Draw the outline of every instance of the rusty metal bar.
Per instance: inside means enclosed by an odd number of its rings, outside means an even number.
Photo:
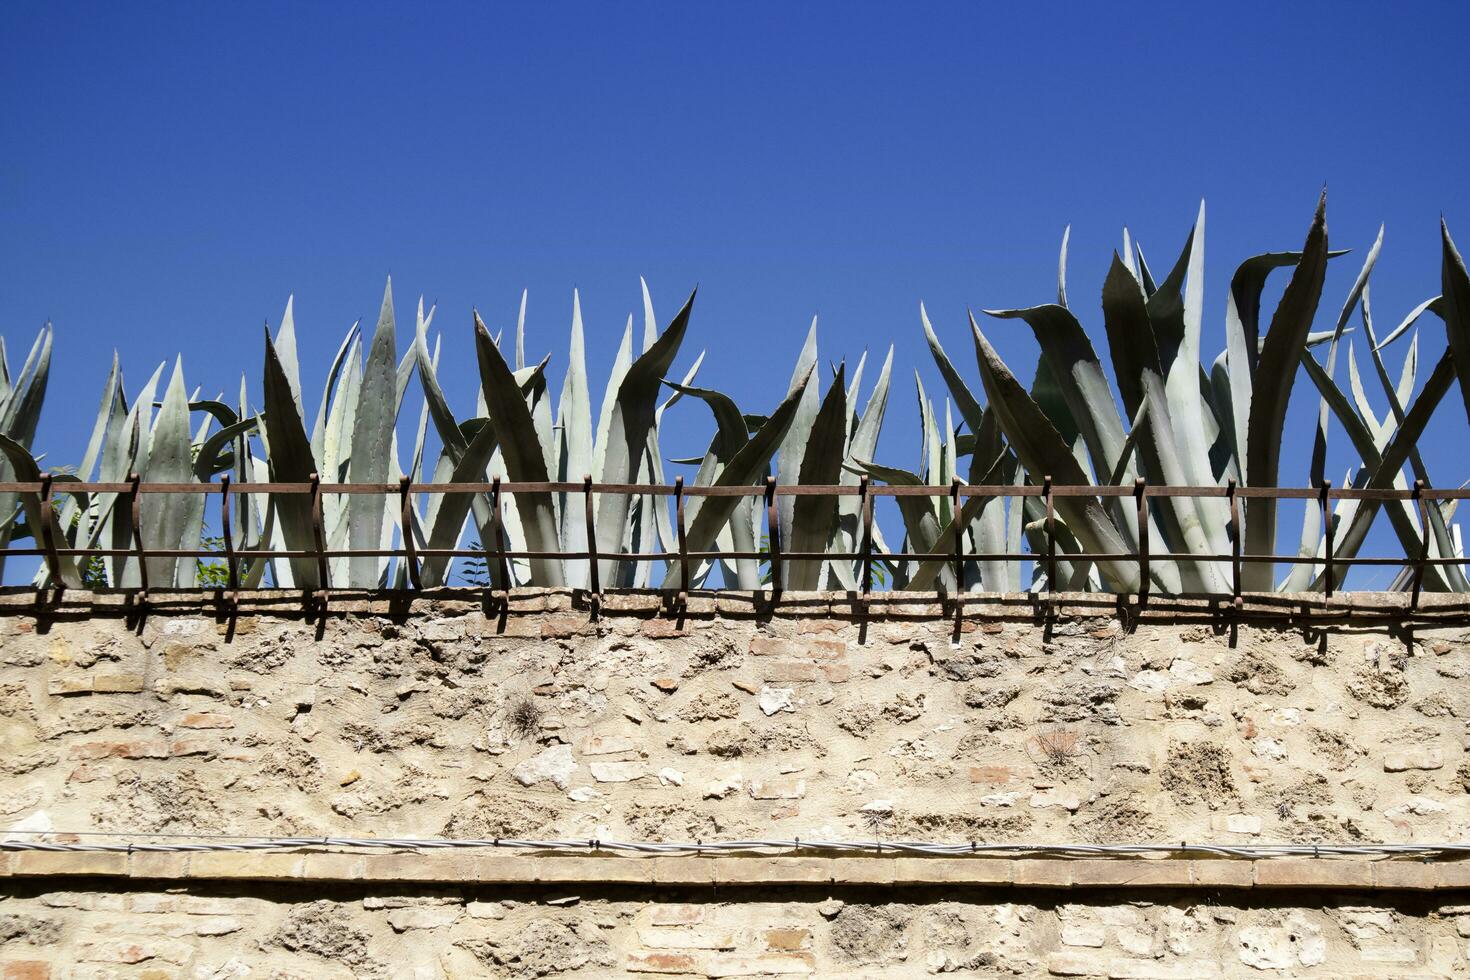
[[[318,585],[319,597],[325,599],[326,593],[330,585],[330,578],[324,526],[324,512],[320,477],[317,472],[312,472],[310,479],[311,501],[311,511],[314,541],[317,547],[317,561],[319,581]]]
[[[495,549],[494,553],[495,567],[498,571],[501,587],[507,591],[511,588],[512,580],[510,561],[505,548],[504,528],[501,495],[503,486],[498,476],[493,479],[491,486],[492,512],[492,521],[494,532]],[[492,574],[492,585],[496,579]]]
[[[1136,499],[1137,518],[1139,538],[1138,558],[1139,586],[1138,597],[1140,606],[1147,602],[1149,592],[1150,564],[1150,530],[1148,517],[1147,492],[1147,481],[1140,477],[1135,480],[1134,488]]]
[[[1055,549],[1056,545],[1055,530],[1055,505],[1054,501],[1052,477],[1048,474],[1043,477],[1043,496],[1046,508],[1047,566],[1047,580],[1048,592],[1056,592],[1055,578],[1056,570]]]
[[[861,583],[862,594],[866,598],[871,594],[872,574],[872,545],[873,499],[869,492],[869,476],[863,473],[859,478],[860,508],[862,523],[862,533],[860,559],[862,564]]]
[[[220,491],[221,531],[227,566],[227,587],[232,600],[237,598],[239,589],[237,562],[234,546],[230,503],[231,487],[230,475],[226,473],[221,476]]]
[[[956,595],[962,594],[964,590],[964,529],[960,521],[961,509],[961,482],[957,477],[952,479],[951,490],[951,499],[952,521],[955,526],[955,540],[953,554],[955,589]]]
[[[1321,485],[1320,496],[1325,545],[1324,552],[1325,593],[1329,598],[1333,595],[1334,589],[1333,560],[1334,556],[1334,539],[1335,535],[1332,520],[1331,502],[1332,498],[1332,480],[1324,480]]]
[[[678,594],[678,601],[681,606],[687,605],[687,594],[691,581],[686,536],[684,493],[684,484],[683,475],[676,476],[674,483],[677,535],[680,575],[680,590]]]
[[[413,511],[410,476],[405,475],[400,478],[400,513],[401,535],[404,544],[403,556],[407,566],[409,582],[414,589],[421,589],[419,561],[416,552],[416,543],[413,536]]]
[[[1431,533],[1428,507],[1429,505],[1423,494],[1425,483],[1424,479],[1416,479],[1413,489],[1414,498],[1417,504],[1421,524],[1422,540],[1418,557],[1414,564],[1411,589],[1411,609],[1418,609],[1422,585],[1429,554]]]
[[[1234,602],[1238,606],[1242,603],[1242,541],[1243,537],[1237,483],[1236,478],[1230,477],[1227,486],[1230,511],[1232,551],[1232,591]]]
[[[41,475],[39,501],[39,520],[43,546],[52,584],[58,588],[64,588],[60,557],[58,553],[53,528],[55,517],[53,498],[53,474],[47,473]]]
[[[149,590],[148,568],[141,530],[141,480],[138,474],[133,473],[129,475],[130,493],[130,529],[133,549],[138,565],[140,587],[138,594],[139,601],[145,601]]]
[[[583,481],[583,490],[589,575],[589,590],[594,611],[600,606],[601,598],[600,573],[595,529],[593,480],[590,474],[585,474]]]
[[[765,497],[767,513],[768,531],[769,559],[771,574],[771,586],[773,594],[779,594],[782,590],[781,563],[782,559],[780,525],[777,504],[777,485],[775,477],[767,476],[765,486]]]

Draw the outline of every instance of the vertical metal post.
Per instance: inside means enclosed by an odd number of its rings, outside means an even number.
[[[1045,502],[1046,514],[1045,518],[1047,542],[1047,584],[1049,593],[1054,593],[1056,589],[1056,570],[1055,549],[1056,545],[1055,528],[1055,503],[1052,491],[1052,476],[1048,474],[1043,476],[1043,497]]]
[[[869,475],[861,474],[859,480],[860,507],[862,523],[861,556],[862,567],[861,580],[862,593],[865,599],[870,595],[872,580],[872,559],[871,555],[872,543],[873,499],[869,492]]]
[[[1135,480],[1134,492],[1136,500],[1137,520],[1139,530],[1138,569],[1140,578],[1138,596],[1140,607],[1147,602],[1149,592],[1150,568],[1150,532],[1146,494],[1147,490],[1147,481],[1140,477]]]
[[[782,590],[781,555],[781,538],[776,489],[777,485],[774,476],[767,476],[765,498],[767,510],[769,555],[771,573],[772,595],[779,594]]]
[[[324,525],[324,512],[320,478],[319,473],[313,471],[310,475],[311,510],[319,582],[318,598],[325,604],[330,583],[329,566]]]
[[[148,566],[144,555],[144,548],[141,530],[141,480],[138,474],[132,472],[127,480],[131,483],[130,515],[131,525],[130,529],[135,559],[138,563],[140,588],[138,594],[138,599],[141,603],[146,601],[149,588]]]
[[[954,590],[957,596],[964,592],[963,570],[964,566],[964,529],[960,521],[961,509],[961,499],[960,495],[961,481],[956,476],[952,481],[950,493],[952,513],[952,521],[955,527],[955,538],[953,556],[955,585]]]
[[[39,520],[42,540],[39,542],[43,547],[52,585],[59,589],[64,588],[60,559],[53,531],[55,520],[53,498],[53,474],[43,473],[40,478]]]
[[[601,596],[599,559],[595,532],[593,482],[590,474],[584,474],[583,483],[584,509],[589,576],[589,595],[591,608],[595,614],[600,610]]]
[[[1332,480],[1324,480],[1320,490],[1320,502],[1325,539],[1324,570],[1326,582],[1326,597],[1331,598],[1334,591],[1334,571],[1333,567],[1335,530],[1332,522],[1331,499]]]
[[[1232,551],[1232,583],[1233,601],[1237,608],[1242,604],[1242,533],[1241,516],[1236,478],[1230,477],[1227,486],[1227,497],[1230,511]]]
[[[684,483],[682,475],[675,478],[674,486],[678,556],[680,572],[680,591],[678,595],[678,604],[686,607],[691,580],[687,548],[684,497]]]
[[[511,586],[511,571],[509,562],[505,554],[505,544],[501,497],[501,477],[495,476],[492,480],[492,518],[495,549],[493,555],[494,565],[501,587],[508,593]],[[492,587],[496,579],[492,572]]]
[[[419,565],[413,533],[413,515],[412,496],[410,491],[411,477],[403,474],[400,478],[400,522],[409,582],[414,590],[421,589]]]
[[[1431,533],[1428,508],[1428,503],[1424,496],[1425,481],[1417,478],[1413,487],[1412,496],[1418,508],[1421,524],[1422,538],[1419,555],[1413,569],[1410,608],[1418,609],[1423,580],[1429,555]]]
[[[231,510],[231,481],[229,473],[223,473],[220,479],[220,498],[221,530],[227,565],[227,586],[231,601],[237,601],[239,588],[237,563],[233,538]]]

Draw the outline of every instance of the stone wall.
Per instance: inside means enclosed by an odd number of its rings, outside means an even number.
[[[74,832],[386,837],[543,838],[655,841],[822,838],[1044,843],[1461,841],[1469,821],[1470,621],[1461,607],[1431,602],[1411,617],[1398,597],[1229,608],[1156,600],[1142,609],[1065,596],[1050,612],[1022,598],[947,604],[877,600],[865,611],[843,596],[788,596],[775,607],[739,595],[696,597],[678,614],[656,596],[609,596],[595,619],[579,595],[528,590],[488,608],[477,599],[337,600],[323,616],[282,595],[228,608],[208,596],[157,596],[145,613],[115,597],[4,598],[0,619],[0,825],[67,841]],[[436,853],[444,874],[275,877],[199,861],[168,874],[8,864],[0,889],[0,957],[6,976],[616,975],[621,974],[904,976],[927,970],[1027,976],[1464,975],[1470,896],[1440,882],[1383,890],[1377,877],[1240,882],[1218,888],[1178,866],[1134,889],[996,874],[994,883],[950,882],[922,859],[832,858],[814,881],[767,887],[755,876],[601,881],[590,872],[552,880],[537,871],[464,875],[465,855]]]

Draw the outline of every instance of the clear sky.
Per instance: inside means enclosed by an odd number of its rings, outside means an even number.
[[[728,391],[750,413],[772,408],[815,312],[825,361],[897,344],[895,391],[879,457],[908,468],[918,461],[912,370],[942,393],[918,327],[919,300],[978,390],[964,310],[1050,302],[1060,233],[1071,223],[1070,304],[1100,339],[1099,288],[1126,223],[1157,267],[1172,264],[1202,198],[1208,202],[1205,346],[1211,360],[1221,347],[1226,284],[1237,261],[1253,253],[1300,246],[1320,187],[1328,185],[1331,245],[1356,250],[1333,264],[1318,326],[1329,326],[1381,221],[1388,229],[1373,288],[1376,317],[1388,323],[1439,290],[1439,215],[1470,245],[1467,4],[1241,3],[1224,4],[464,4],[8,4],[0,20],[0,332],[21,349],[49,316],[57,330],[55,373],[37,445],[54,464],[79,458],[113,346],[134,390],[159,361],[181,350],[190,386],[233,392],[244,369],[259,390],[262,322],[275,323],[293,291],[309,392],[353,319],[373,322],[385,275],[393,275],[404,345],[416,297],[438,301],[450,400],[467,411],[474,388],[469,309],[477,305],[492,326],[512,325],[521,288],[530,288],[529,350],[552,353],[553,391],[560,388],[573,286],[581,288],[593,376],[603,375],[644,274],[664,320],[696,283],[701,287],[683,365],[708,348],[702,383]],[[1466,423],[1457,397],[1446,399],[1425,450],[1436,484],[1465,481]],[[1282,480],[1302,483],[1315,397],[1301,379]],[[674,410],[664,448],[674,457],[702,452],[711,422],[692,404]],[[994,322],[989,331],[1023,376],[1034,364],[1034,341],[1021,324]],[[1444,347],[1439,321],[1425,320],[1426,359]],[[1353,459],[1337,433],[1333,467],[1337,479]]]

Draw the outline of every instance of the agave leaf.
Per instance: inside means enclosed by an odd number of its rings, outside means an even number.
[[[495,344],[477,312],[474,319],[475,343],[483,392],[508,476],[512,482],[543,483],[549,481],[543,449],[537,438],[532,412],[512,371]],[[516,503],[528,550],[555,554],[559,549],[555,510],[550,493],[518,493]],[[532,581],[539,585],[558,587],[564,582],[560,559],[555,557],[530,559]]]
[[[1403,488],[1404,483],[1399,473],[1405,460],[1401,458],[1391,473],[1383,474],[1383,468],[1388,460],[1386,445],[1382,451],[1367,420],[1358,414],[1342,391],[1314,358],[1304,352],[1301,363],[1344,428],[1363,462],[1363,466],[1375,482],[1386,479],[1386,486]],[[1386,511],[1406,554],[1416,554],[1420,546],[1421,532],[1417,526],[1413,507],[1408,501],[1393,501]],[[1437,583],[1447,578],[1450,589],[1462,591],[1463,573],[1453,566],[1426,566],[1426,576],[1433,590],[1439,591]],[[1286,591],[1302,591],[1310,580],[1310,576],[1292,574],[1288,577]],[[1336,554],[1348,559],[1354,556],[1345,543],[1336,548]],[[1414,441],[1402,446],[1405,459],[1414,447]],[[1397,430],[1389,441],[1389,446],[1397,442]],[[1444,531],[1442,544],[1448,545],[1448,534]],[[1314,537],[1310,553],[1316,554],[1316,542]],[[1298,565],[1294,571],[1311,567]],[[1316,510],[1308,505],[1307,511]]]
[[[1434,411],[1455,380],[1456,370],[1452,352],[1446,351],[1406,414],[1405,419],[1385,448],[1378,465],[1371,468],[1371,476],[1364,485],[1369,489],[1389,489],[1407,460],[1411,447],[1418,442]],[[1335,553],[1346,557],[1356,555],[1364,541],[1378,508],[1378,501],[1362,500],[1345,529],[1337,537]],[[1314,589],[1325,588],[1325,572],[1313,585]]]
[[[978,435],[984,426],[982,407],[945,353],[929,320],[924,304],[920,303],[921,322],[930,351],[953,397],[962,417],[972,432]]]
[[[316,471],[316,463],[299,414],[296,410],[285,371],[267,332],[264,371],[265,434],[268,444],[268,465],[271,480],[279,482],[307,482]],[[272,494],[271,502],[286,548],[290,550],[311,550],[315,548],[311,499],[306,493]],[[314,591],[325,586],[318,578],[316,560],[310,557],[290,558],[291,578],[296,587],[308,591]]]
[[[181,360],[177,360],[149,441],[146,466],[141,476],[146,483],[185,483],[193,481],[187,392],[184,385]],[[182,500],[170,499],[170,495],[154,493],[143,495],[141,509],[141,531],[145,547],[151,549],[192,549],[198,547],[198,542],[185,540],[188,521],[188,509]],[[178,584],[177,570],[181,561],[193,564],[193,559],[160,557],[147,559],[150,586],[169,588]]]
[[[1470,418],[1470,281],[1465,264],[1450,235],[1446,222],[1442,218],[1442,317],[1445,322],[1449,348],[1453,356],[1467,418]]]
[[[304,418],[305,412],[303,405],[296,333],[294,325],[294,293],[288,297],[276,338],[275,344],[298,414]]]
[[[1058,271],[1057,304],[1063,307],[1067,307],[1066,279],[1068,246],[1070,234],[1070,223],[1064,230],[1059,256]]]
[[[839,367],[838,375],[829,388],[815,419],[804,450],[799,482],[803,485],[829,485],[838,483],[845,454],[847,417],[845,371]],[[798,496],[793,509],[793,530],[787,546],[791,552],[820,552],[826,550],[837,524],[838,514],[837,497]],[[787,588],[798,591],[810,591],[819,588],[824,562],[795,560],[788,563]]]
[[[1374,350],[1379,351],[1390,345],[1400,336],[1416,323],[1426,310],[1443,317],[1443,296],[1436,296],[1422,303],[1411,311],[1400,324],[1381,341],[1374,343]]]
[[[1143,474],[1150,483],[1182,485],[1189,482],[1177,453],[1177,444],[1168,410],[1167,394],[1141,289],[1116,255],[1103,288],[1102,301],[1105,325],[1127,408],[1136,419],[1147,404],[1150,423],[1138,441],[1137,452]],[[1200,513],[1190,498],[1161,498],[1154,508],[1162,523],[1163,538],[1172,550],[1185,550],[1194,554],[1212,553]],[[1211,591],[1220,584],[1211,563],[1179,562],[1176,570],[1161,562],[1153,563],[1169,581],[1178,580],[1192,591]]]
[[[576,481],[592,473],[593,435],[582,317],[579,294],[575,289],[567,371],[558,405],[558,481]],[[561,538],[563,550],[570,553],[587,551],[586,524],[564,496],[561,506]],[[566,581],[571,588],[585,588],[589,581],[587,562],[567,560],[565,571]]]
[[[315,458],[320,459],[325,456],[324,444],[329,407],[340,380],[342,371],[347,363],[349,355],[356,361],[356,344],[360,337],[359,324],[355,322],[348,330],[335,355],[326,380],[312,431],[311,443]],[[298,416],[304,420],[306,415],[302,412]]]
[[[1086,485],[1089,481],[1058,432],[999,357],[986,339],[972,316],[971,323],[980,370],[988,401],[1002,430],[1023,463],[1032,474],[1051,476],[1055,484]],[[1057,510],[1089,552],[1123,554],[1128,548],[1096,499],[1089,497],[1057,497]],[[1129,561],[1104,559],[1099,563],[1114,590],[1130,592],[1136,590],[1138,579],[1136,565]]]
[[[1247,470],[1252,487],[1273,487],[1277,485],[1282,433],[1288,401],[1300,357],[1322,290],[1327,260],[1327,237],[1324,190],[1319,202],[1302,254],[1273,317],[1256,371],[1247,432]],[[1277,502],[1274,498],[1252,497],[1245,501],[1245,553],[1255,555],[1269,555],[1275,546]],[[1250,591],[1267,591],[1273,586],[1274,572],[1271,562],[1248,562],[1242,572],[1243,587]]]
[[[632,482],[647,444],[650,429],[656,422],[655,413],[662,380],[668,373],[686,331],[695,295],[693,291],[669,326],[649,350],[631,364],[618,387],[609,422],[603,477],[609,483]],[[631,501],[625,494],[601,495],[597,509],[598,551],[604,554],[618,550],[627,524]],[[613,583],[619,579],[619,561],[605,559],[600,566],[600,579]]]
[[[789,485],[798,482],[805,449],[819,409],[820,396],[819,385],[813,384],[805,389],[805,396],[777,453],[776,479],[780,485]],[[817,317],[814,316],[793,372],[790,387],[794,388],[808,376],[817,363]],[[780,531],[783,541],[791,541],[794,517],[795,497],[780,497],[777,503]]]
[[[605,482],[606,461],[613,409],[624,378],[632,362],[632,339],[633,319],[630,313],[627,321],[602,399],[594,443],[592,474],[595,482]]]
[[[525,342],[525,323],[528,295],[528,290],[523,289],[517,317],[515,356],[515,371],[526,369]],[[497,337],[495,346],[499,347],[499,338]]]
[[[450,461],[447,454],[441,458],[441,464],[451,464],[452,468],[444,482],[461,483],[482,482],[497,446],[495,425],[485,424],[477,429],[457,461]],[[447,550],[456,548],[471,506],[471,495],[462,493],[443,494],[439,507],[430,520],[427,548]],[[423,560],[420,570],[421,584],[427,588],[445,584],[452,559],[443,555],[427,555]],[[488,550],[493,539],[495,515],[486,509],[488,520],[480,526],[481,540]],[[492,583],[498,588],[509,587],[500,577],[496,563],[491,562]],[[436,470],[435,481],[440,481],[441,473]]]
[[[0,433],[0,454],[4,455],[5,461],[16,482],[38,482],[41,477],[39,466],[26,447],[10,436]],[[39,543],[43,539],[43,535],[39,493],[24,493],[18,495],[31,537]],[[59,562],[63,587],[79,588],[82,583],[76,559],[62,557]],[[50,529],[53,540],[59,542],[63,540],[62,530],[53,509]],[[66,492],[64,487],[57,485],[56,489]],[[81,499],[85,505],[85,494]]]
[[[370,346],[352,423],[352,452],[347,461],[349,483],[388,483],[392,475],[393,463],[392,443],[399,402],[395,320],[390,279],[385,289],[378,322]],[[387,496],[377,493],[347,495],[348,544],[353,551],[372,551],[381,546]],[[380,557],[372,554],[354,554],[349,560],[348,585],[358,588],[372,588],[378,584]]]
[[[649,288],[644,277],[640,276],[640,287],[641,291],[644,317],[644,327],[641,351],[646,353],[653,345],[658,335],[656,318]]]
[[[788,431],[810,379],[809,375],[788,393],[784,400],[721,471],[713,486],[750,486],[764,475],[772,457]],[[730,519],[741,497],[708,497],[696,517],[689,524],[686,531],[686,546],[690,552],[709,551],[722,529]],[[682,587],[682,576],[678,563],[670,565],[660,589],[677,589]],[[672,325],[660,339],[660,343],[674,330]]]

